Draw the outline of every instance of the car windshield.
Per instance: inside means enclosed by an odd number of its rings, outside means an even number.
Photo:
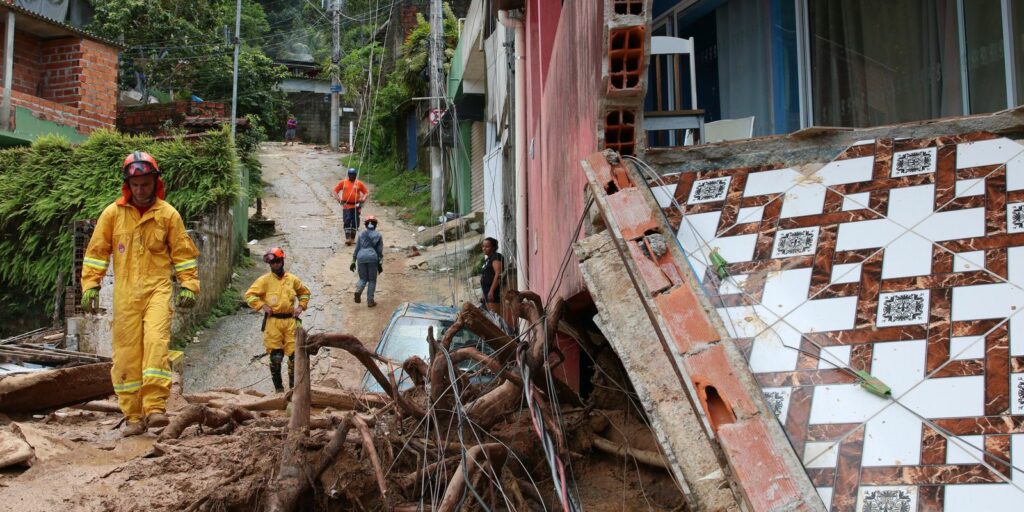
[[[397,366],[412,356],[417,356],[429,362],[429,347],[426,340],[429,327],[434,327],[434,337],[440,341],[445,331],[455,322],[449,320],[404,316],[395,320],[389,328],[385,337],[378,345],[376,352],[394,364],[393,372],[401,390],[412,386],[409,377]],[[482,342],[468,329],[460,329],[453,338],[451,346],[452,351],[471,346],[488,354],[492,352],[489,346]],[[371,392],[383,392],[383,390],[368,372],[364,377],[363,388]],[[473,371],[480,365],[474,361],[464,361],[458,365],[461,371]],[[378,366],[386,374],[388,370],[386,363],[377,362]]]

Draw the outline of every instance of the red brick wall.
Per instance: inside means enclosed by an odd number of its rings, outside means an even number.
[[[82,39],[81,46],[84,56],[80,80],[81,87],[80,102],[80,107],[87,126],[93,129],[104,127],[113,128],[116,122],[118,89],[117,82],[117,74],[118,52],[116,48],[92,40]]]
[[[32,110],[37,117],[75,128],[79,132],[85,134],[100,128],[114,128],[116,119],[118,49],[95,41],[78,37],[72,37],[43,41],[33,35],[15,30],[13,84],[12,104]],[[0,36],[0,52],[2,52],[4,38]],[[3,71],[0,66],[0,80]]]
[[[159,135],[165,134],[168,126],[180,126],[187,116],[225,117],[226,108],[224,103],[206,102],[197,104],[190,101],[177,101],[172,103],[154,104],[143,106],[123,108],[118,111],[116,120],[118,129],[123,132],[129,133]]]
[[[40,81],[41,76],[40,55],[41,51],[39,39],[15,29],[15,49],[12,84],[14,90],[30,94],[36,94]],[[6,25],[0,31],[0,55],[2,55],[6,38]],[[0,81],[3,77],[3,66],[0,66]]]
[[[81,84],[83,51],[80,38],[63,38],[43,42],[40,60],[43,70],[43,86],[39,96],[58,103],[74,106],[81,100]]]

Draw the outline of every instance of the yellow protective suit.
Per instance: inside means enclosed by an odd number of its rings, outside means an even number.
[[[158,183],[158,198],[153,206],[142,215],[129,201],[129,192],[105,209],[99,218],[84,258],[81,283],[83,290],[98,287],[107,270],[109,258],[113,255],[114,286],[112,383],[119,400],[119,405],[129,422],[139,421],[146,415],[164,411],[171,384],[172,375],[168,359],[172,310],[171,301],[173,289],[170,272],[175,271],[179,284],[197,294],[200,290],[197,261],[198,250],[187,233],[179,213],[174,207],[162,200],[164,187]]]
[[[257,278],[245,294],[245,300],[252,309],[259,311],[265,304],[271,308],[272,315],[293,314],[295,300],[305,311],[311,295],[309,289],[293,274],[284,272],[281,278],[272,273],[267,273]],[[285,356],[290,356],[294,353],[295,341],[295,329],[298,322],[293,318],[279,318],[269,317],[264,330],[264,343],[267,353],[279,349],[283,349]]]

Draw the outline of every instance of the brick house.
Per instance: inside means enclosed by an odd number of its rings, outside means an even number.
[[[115,128],[117,95],[117,71],[118,55],[121,48],[118,44],[16,5],[10,0],[0,0],[0,60],[0,99],[0,146],[27,144],[42,135],[50,133],[62,134],[75,143],[84,140],[89,133],[100,128]]]

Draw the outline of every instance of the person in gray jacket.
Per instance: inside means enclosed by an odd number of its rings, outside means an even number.
[[[356,243],[350,270],[354,272],[358,268],[358,277],[357,288],[354,294],[354,302],[360,303],[363,289],[368,286],[367,301],[367,307],[376,307],[374,299],[377,275],[383,272],[382,264],[383,258],[383,242],[381,234],[376,229],[378,222],[375,216],[370,215],[363,221],[366,228],[359,236]]]

